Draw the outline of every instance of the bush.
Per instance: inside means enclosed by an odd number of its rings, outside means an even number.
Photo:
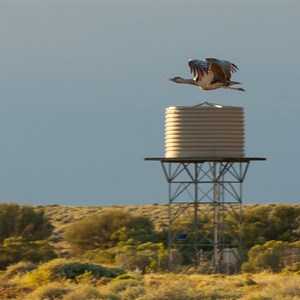
[[[249,247],[249,248],[255,245],[261,245],[271,240],[279,240],[289,242],[294,242],[300,239],[300,206],[281,204],[276,205],[266,205],[250,206],[244,210],[242,235],[243,235],[244,246]]]
[[[21,261],[36,263],[48,261],[57,257],[54,250],[54,247],[50,245],[47,241],[26,241],[21,237],[11,237],[4,240],[3,244],[0,248],[0,269],[5,269],[9,264],[14,264]]]
[[[80,276],[87,273],[91,276],[89,277],[97,280],[102,277],[115,278],[123,272],[121,270],[115,269],[106,268],[100,265],[74,260],[56,259],[42,265],[37,269],[25,275],[22,280],[23,285],[29,287],[37,287],[41,285],[44,285],[56,280],[66,280],[68,279],[76,282],[77,279],[80,279]]]
[[[168,265],[168,251],[162,243],[153,243],[150,242],[137,245],[129,245],[125,243],[121,243],[118,248],[116,259],[117,265],[125,268],[132,271],[139,269],[144,273],[147,271],[162,271],[167,269]]]
[[[131,287],[131,288],[126,290],[121,294],[122,300],[130,300],[143,299],[143,295],[145,294],[145,288],[143,286],[139,285],[137,286]]]
[[[147,300],[191,300],[230,299],[239,299],[244,294],[237,287],[237,283],[236,279],[218,275],[219,276],[197,275],[174,275],[160,275],[160,277],[154,275],[151,279],[151,283],[148,283],[145,295],[140,299]]]
[[[139,286],[143,284],[138,280],[134,279],[123,279],[121,280],[114,280],[110,282],[109,289],[110,291],[116,294],[118,294],[134,286]]]
[[[57,265],[52,268],[53,279],[62,278],[70,279],[75,280],[77,276],[84,274],[87,271],[96,279],[103,277],[113,278],[119,275],[122,271],[114,269],[110,269],[96,264],[81,262],[77,261],[71,262],[66,261],[68,262],[56,264]]]
[[[91,261],[95,263],[104,264],[114,264],[115,262],[117,251],[115,248],[112,248],[104,250],[98,249],[90,250],[84,253],[81,257],[83,259],[87,259],[85,260]]]
[[[26,273],[34,270],[38,268],[39,267],[35,264],[24,262],[20,262],[9,266],[6,270],[2,275],[1,278],[7,280],[11,279],[16,276],[18,275],[22,275]]]
[[[131,275],[127,274],[122,274],[113,279],[113,281],[124,280],[133,279],[137,279]]]
[[[39,208],[35,208],[28,206],[24,206],[22,207],[17,204],[5,203],[0,204],[0,242],[9,237],[16,236],[20,236],[26,241],[31,241],[42,240],[48,238],[52,233],[53,227],[49,219],[44,216],[44,211]]]
[[[94,300],[98,300],[96,299],[103,300],[121,300],[118,296],[107,293],[103,293],[98,290],[95,288],[88,286],[83,286],[81,285],[77,287],[71,292],[62,299],[65,300],[90,300],[88,299]]]
[[[286,272],[294,272],[300,274],[300,262],[296,262],[296,263],[291,264],[293,265],[288,266],[283,270]]]
[[[54,282],[56,283],[50,283],[44,286],[40,287],[39,287],[33,292],[27,295],[24,299],[25,300],[58,300],[63,299],[65,295],[72,291],[74,287],[72,285],[65,283],[60,283]]]
[[[269,270],[273,272],[279,272],[287,268],[297,262],[300,251],[300,242],[291,243],[279,241],[269,241],[262,245],[257,245],[251,248],[248,254],[249,258],[248,262],[244,263],[242,266],[242,270],[245,272],[260,272],[264,270]]]
[[[153,224],[152,224],[148,218],[132,216],[131,214],[113,210],[109,210],[100,214],[90,216],[83,219],[72,224],[67,228],[64,236],[65,240],[69,243],[72,249],[74,254],[81,254],[89,250],[98,249],[108,249],[114,247],[118,242],[132,239],[143,242],[147,241],[155,235]]]
[[[204,298],[196,298],[193,296],[189,295],[189,288],[186,282],[179,280],[175,280],[177,281],[169,282],[162,282],[160,286],[156,288],[151,291],[148,290],[148,291],[143,298],[143,300],[170,300],[168,299],[177,300],[187,300],[202,299],[206,299]],[[211,298],[206,298],[209,299]]]

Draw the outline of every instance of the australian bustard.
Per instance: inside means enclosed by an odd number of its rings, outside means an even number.
[[[231,85],[240,84],[239,82],[231,81],[231,75],[239,69],[235,64],[225,60],[221,60],[213,58],[205,58],[204,60],[190,59],[188,62],[190,69],[191,73],[194,75],[194,79],[186,79],[179,77],[170,78],[169,80],[177,83],[194,85],[204,90],[212,90],[220,88],[225,88],[232,89],[240,91],[246,91],[242,88],[236,88]]]

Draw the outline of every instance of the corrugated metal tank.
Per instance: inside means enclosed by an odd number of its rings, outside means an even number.
[[[242,107],[224,106],[205,102],[198,105],[192,106],[184,106],[170,107],[166,108],[165,123],[165,157],[170,158],[211,157],[209,158],[236,157],[244,157],[244,111]]]

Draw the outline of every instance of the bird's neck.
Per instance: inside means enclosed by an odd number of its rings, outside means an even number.
[[[187,84],[196,85],[195,81],[192,79],[177,78],[176,81],[176,83],[185,84]]]

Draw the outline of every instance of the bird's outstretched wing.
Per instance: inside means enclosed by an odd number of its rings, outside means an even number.
[[[234,64],[226,60],[222,60],[214,58],[205,58],[204,60],[190,59],[188,62],[190,69],[191,72],[194,76],[194,80],[197,81],[211,70],[211,71],[214,75],[214,81],[220,82],[224,82],[230,81],[232,73],[236,72],[239,68]]]
[[[207,75],[210,67],[210,63],[205,61],[205,60],[190,59],[188,62],[190,68],[190,72],[194,75],[194,80],[196,80],[196,82],[199,78],[200,77],[204,76],[205,72]]]
[[[226,80],[230,80],[231,78],[232,73],[236,72],[238,69],[238,67],[234,64],[226,60],[221,60],[213,58],[205,58],[204,60],[208,63],[210,64],[210,68],[211,68],[213,72],[218,72],[215,74],[220,74],[220,70],[221,68],[223,72]]]

